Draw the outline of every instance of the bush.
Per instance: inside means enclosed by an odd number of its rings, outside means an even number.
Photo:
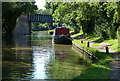
[[[105,39],[112,39],[110,38],[115,39],[116,37],[116,33],[114,24],[111,22],[110,23],[106,22],[105,23],[101,23],[100,25],[100,23],[95,25],[95,31],[94,29],[95,33],[96,34],[102,38]]]

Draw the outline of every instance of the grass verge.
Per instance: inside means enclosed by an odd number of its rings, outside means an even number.
[[[54,32],[54,30],[48,30],[48,32]]]
[[[120,40],[115,39],[111,39],[105,40],[103,38],[91,36],[87,36],[86,39],[89,40],[96,42],[98,42],[92,45],[94,47],[99,47],[100,45],[100,43],[108,43],[112,46],[108,46],[110,47],[110,49],[117,51],[115,52],[120,52],[118,51],[119,45],[118,43]],[[79,36],[83,34],[81,33],[79,33],[74,35],[72,36]]]
[[[96,43],[92,44],[92,47],[99,47],[101,45],[99,43]]]
[[[84,47],[84,49],[88,50],[88,51],[93,53],[91,54],[93,54],[98,58],[98,62],[97,62],[93,64],[89,67],[80,75],[74,78],[73,81],[77,79],[92,79],[96,80],[101,79],[110,79],[111,76],[110,73],[111,72],[110,65],[109,63],[114,60],[112,59],[113,55],[112,54],[108,54],[100,51],[94,48],[89,47],[85,47],[87,46],[87,42],[85,42],[81,43],[80,40],[73,40],[73,44],[74,43],[82,47]],[[97,39],[98,41],[98,38],[92,38],[92,40],[96,40]],[[106,42],[108,42],[107,40]]]
[[[83,32],[79,32],[79,33],[72,35],[72,37],[77,37],[83,35]],[[72,33],[74,32],[72,31],[71,31]]]

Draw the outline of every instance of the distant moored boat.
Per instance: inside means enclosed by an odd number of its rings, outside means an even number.
[[[53,43],[58,44],[72,44],[72,42],[69,31],[71,31],[67,28],[63,27],[58,27],[54,29],[53,39]]]

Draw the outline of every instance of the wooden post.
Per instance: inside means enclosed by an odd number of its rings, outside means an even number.
[[[106,53],[110,54],[109,53],[109,49],[106,45]]]
[[[87,47],[90,47],[90,42],[88,42],[87,45]]]
[[[81,42],[82,43],[83,43],[82,39]]]

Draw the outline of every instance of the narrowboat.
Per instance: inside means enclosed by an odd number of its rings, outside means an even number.
[[[69,31],[71,31],[67,28],[63,27],[58,27],[54,29],[53,38],[53,43],[58,44],[67,44],[71,45],[72,43],[72,42]]]

